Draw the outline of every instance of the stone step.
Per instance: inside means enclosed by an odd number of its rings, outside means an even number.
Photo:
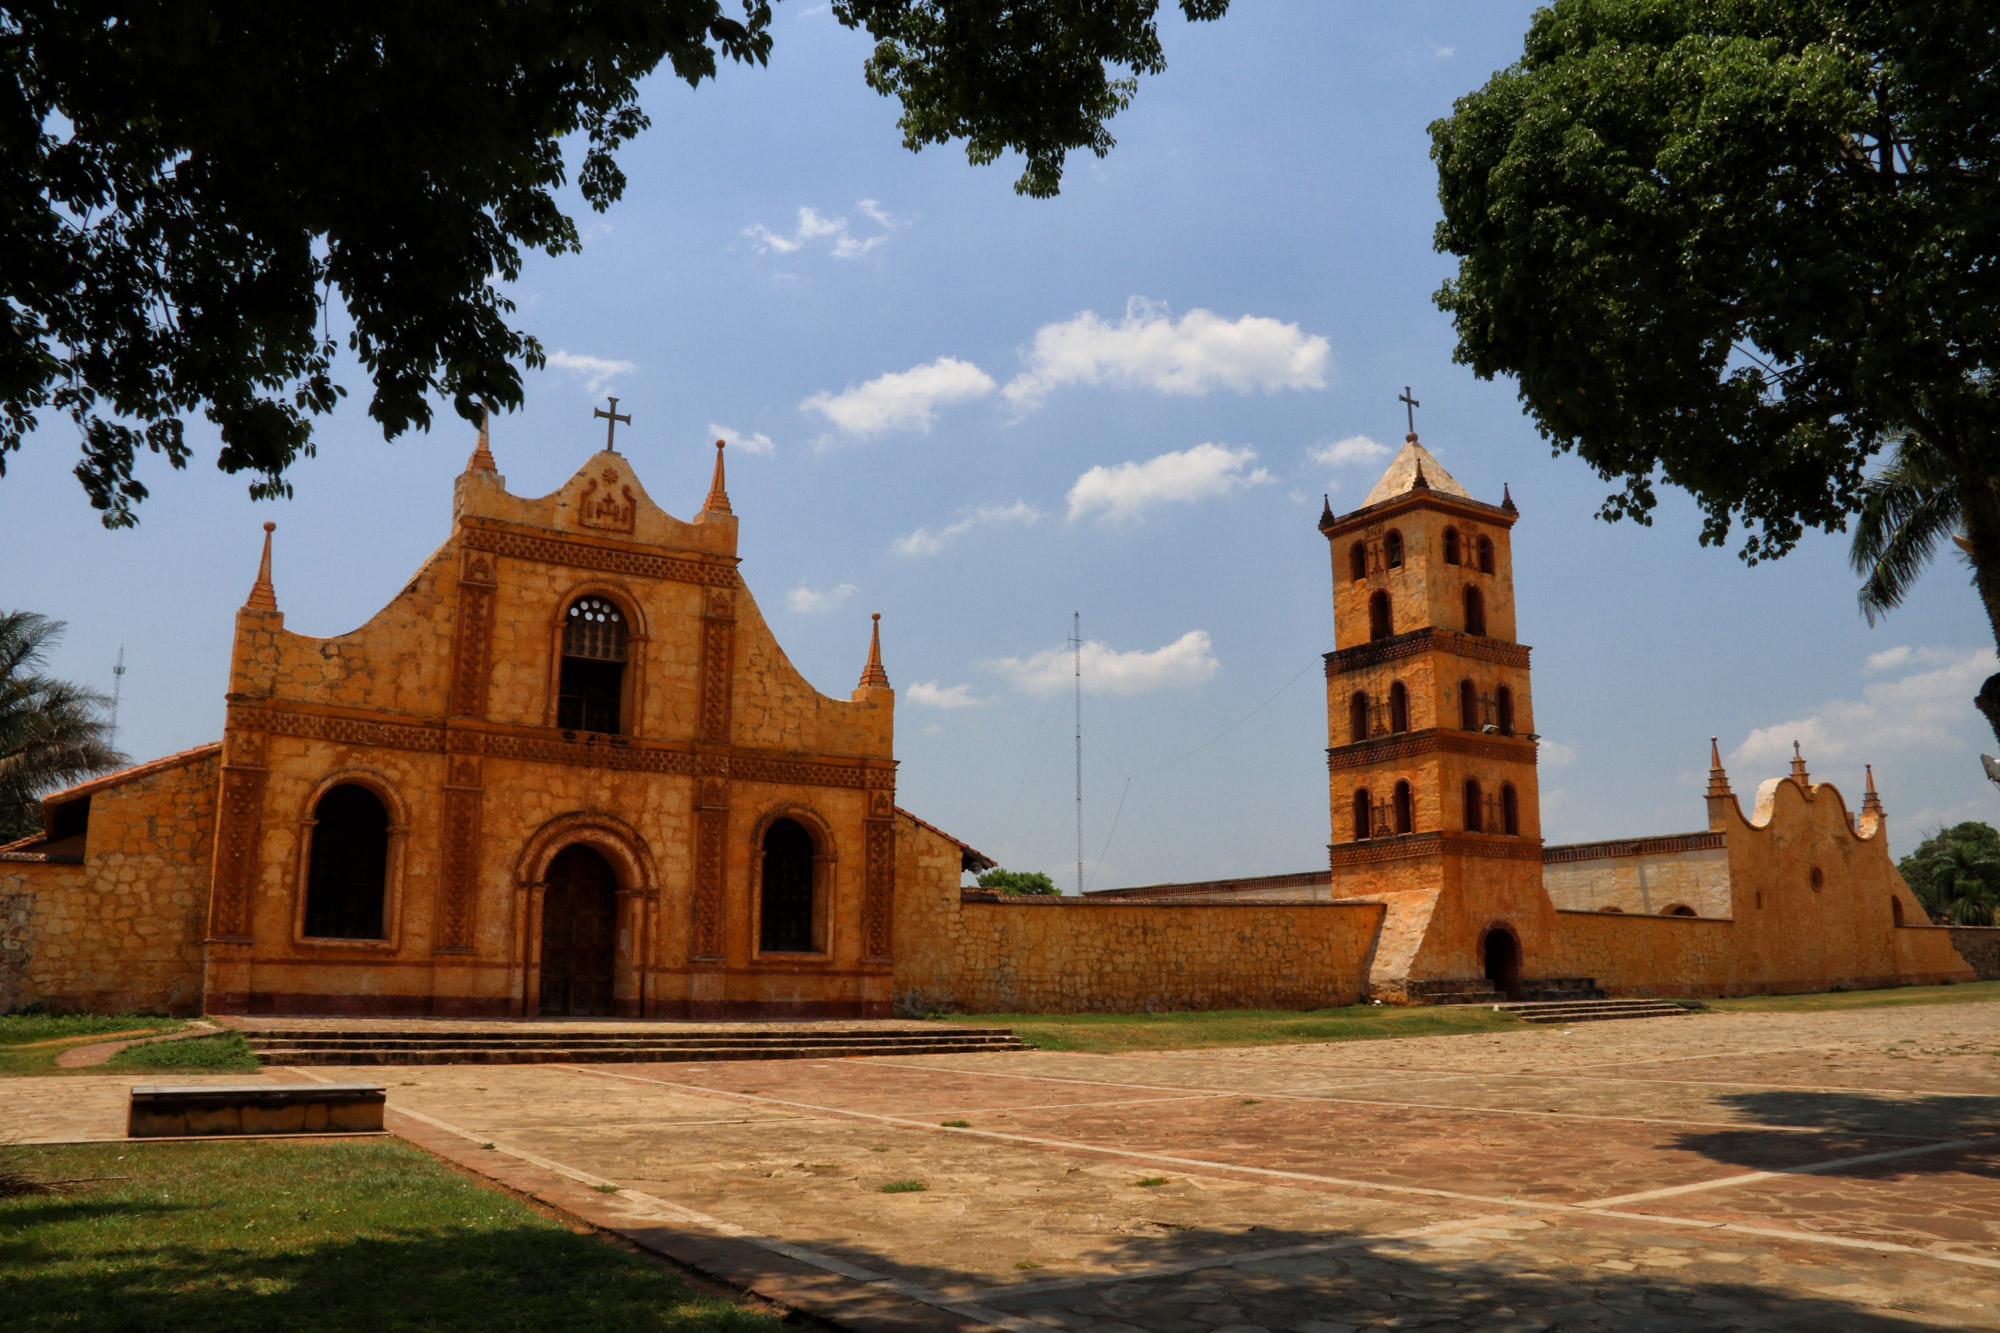
[[[243,1035],[250,1041],[363,1040],[419,1040],[452,1043],[531,1040],[572,1042],[613,1040],[710,1044],[733,1041],[790,1042],[912,1039],[1013,1038],[1012,1029],[975,1027],[839,1030],[761,1026],[708,1031],[680,1026],[657,1031],[633,1028],[615,1029],[585,1027],[543,1028],[507,1027],[483,1029],[373,1029],[318,1026],[307,1028],[242,1028]]]
[[[1684,1015],[1692,1011],[1686,1006],[1673,1001],[1645,999],[1622,1000],[1603,999],[1584,1001],[1502,1003],[1494,1008],[1512,1014],[1526,1022],[1537,1024],[1561,1024]]]
[[[895,1037],[834,1037],[803,1039],[769,1038],[646,1038],[602,1037],[574,1038],[556,1035],[482,1039],[391,1034],[371,1036],[353,1035],[250,1039],[251,1048],[325,1049],[381,1048],[385,1049],[504,1048],[560,1047],[566,1049],[659,1049],[739,1047],[753,1049],[774,1047],[848,1047],[863,1045],[893,1049],[944,1042],[1009,1045],[1015,1040],[1010,1033],[986,1035],[935,1035]]]
[[[1496,990],[1435,992],[1422,997],[1420,1003],[1426,1006],[1495,1005],[1505,1002],[1505,995]]]
[[[258,1060],[267,1065],[404,1065],[578,1063],[661,1063],[840,1058],[891,1055],[932,1055],[1032,1049],[1019,1040],[970,1042],[947,1039],[911,1045],[790,1046],[786,1045],[639,1048],[522,1046],[502,1045],[407,1049],[375,1047],[324,1049],[277,1047],[257,1049]]]

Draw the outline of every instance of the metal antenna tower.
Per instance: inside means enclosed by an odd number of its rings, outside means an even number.
[[[126,670],[123,660],[123,647],[121,643],[113,670],[114,678],[114,689],[111,697],[109,722],[108,726],[109,736],[108,744],[115,749],[116,744],[117,718],[122,687],[122,678]]]
[[[1083,893],[1084,882],[1083,871],[1083,802],[1081,704],[1081,659],[1080,612],[1073,612],[1073,632],[1069,642],[1074,651],[1075,701],[1075,771],[1077,892],[1079,896]]]

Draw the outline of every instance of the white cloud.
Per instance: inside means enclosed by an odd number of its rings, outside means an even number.
[[[1538,744],[1538,765],[1544,767],[1558,767],[1570,764],[1577,758],[1577,752],[1573,747],[1544,738]]]
[[[899,554],[911,556],[937,554],[953,541],[978,526],[1004,524],[1033,525],[1043,516],[1038,509],[1024,501],[1017,501],[1009,505],[991,504],[963,512],[958,520],[935,531],[923,526],[892,542],[892,548]]]
[[[633,362],[570,353],[560,349],[547,354],[547,365],[580,377],[588,394],[596,396],[611,386],[617,376],[635,374],[638,368]]]
[[[802,614],[821,614],[835,609],[845,604],[857,589],[853,583],[842,583],[826,591],[817,591],[803,584],[787,593],[787,603],[794,612]]]
[[[818,412],[847,435],[868,436],[891,430],[919,429],[928,432],[938,407],[979,399],[994,391],[995,381],[974,364],[947,356],[904,372],[889,373],[837,394],[822,391],[802,401],[801,410]]]
[[[1305,335],[1296,324],[1250,315],[1231,321],[1199,308],[1175,320],[1165,305],[1134,297],[1121,320],[1107,321],[1091,311],[1039,328],[1027,355],[1028,369],[1008,384],[1003,393],[1018,407],[1036,406],[1053,388],[1078,384],[1149,388],[1165,394],[1202,395],[1218,387],[1239,391],[1324,388],[1331,347],[1325,336]]]
[[[1210,635],[1194,629],[1167,646],[1151,651],[1119,652],[1096,640],[1086,641],[1081,647],[1083,687],[1090,692],[1136,694],[1163,688],[1189,687],[1208,680],[1220,670],[1220,662],[1212,655]],[[1073,689],[1076,658],[1071,647],[1058,647],[1025,655],[982,662],[984,667],[1006,677],[1018,690],[1035,695],[1049,695]]]
[[[1364,435],[1355,435],[1334,442],[1313,447],[1308,452],[1308,458],[1314,463],[1336,467],[1377,462],[1388,458],[1392,452],[1389,446],[1379,443]]]
[[[1068,517],[1071,521],[1100,509],[1107,520],[1134,519],[1143,507],[1161,501],[1187,502],[1226,495],[1242,487],[1272,480],[1265,468],[1250,469],[1258,454],[1248,446],[1235,449],[1207,442],[1186,450],[1166,453],[1144,462],[1125,462],[1112,467],[1096,466],[1081,475],[1068,494]]]
[[[1783,773],[1792,756],[1792,742],[1798,741],[1810,768],[1815,762],[1866,761],[1903,749],[1970,753],[1968,741],[1985,730],[1971,701],[1986,677],[2000,667],[1991,648],[1896,647],[1868,656],[1865,665],[1871,674],[1894,677],[1867,683],[1860,699],[1831,700],[1807,715],[1754,730],[1729,756],[1729,764],[1752,766],[1770,777]]]
[[[934,682],[918,682],[908,687],[903,696],[906,701],[921,707],[944,709],[978,708],[993,704],[996,700],[976,696],[968,683],[942,687]]]
[[[790,254],[821,244],[837,259],[855,259],[865,255],[887,242],[889,232],[902,225],[875,200],[865,199],[856,204],[859,211],[885,230],[880,234],[864,237],[854,236],[847,217],[825,215],[809,205],[798,209],[796,229],[789,235],[775,232],[759,222],[746,228],[743,234],[751,238],[761,252],[768,254]]]
[[[767,455],[773,453],[775,448],[773,441],[766,435],[760,432],[741,432],[732,427],[710,422],[707,428],[712,438],[725,440],[731,448],[747,454]]]

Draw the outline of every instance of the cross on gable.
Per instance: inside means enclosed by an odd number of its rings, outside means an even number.
[[[609,409],[595,409],[592,417],[607,419],[607,436],[606,451],[615,452],[615,428],[618,423],[631,424],[631,415],[616,413],[616,406],[619,399],[613,396],[608,398]]]

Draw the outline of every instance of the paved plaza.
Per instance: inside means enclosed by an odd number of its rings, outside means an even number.
[[[1364,1329],[1616,1330],[2000,1328],[2000,1003],[1819,1013],[1724,1014],[1470,1036],[1114,1056],[1038,1052],[887,1059],[677,1064],[273,1070],[269,1076],[388,1082],[392,1130],[672,1254],[674,1237],[769,1256],[776,1272],[813,1275],[877,1297],[853,1322],[982,1325],[1029,1333],[1341,1333]],[[0,1082],[0,1116],[22,1140],[118,1136],[130,1074]]]

